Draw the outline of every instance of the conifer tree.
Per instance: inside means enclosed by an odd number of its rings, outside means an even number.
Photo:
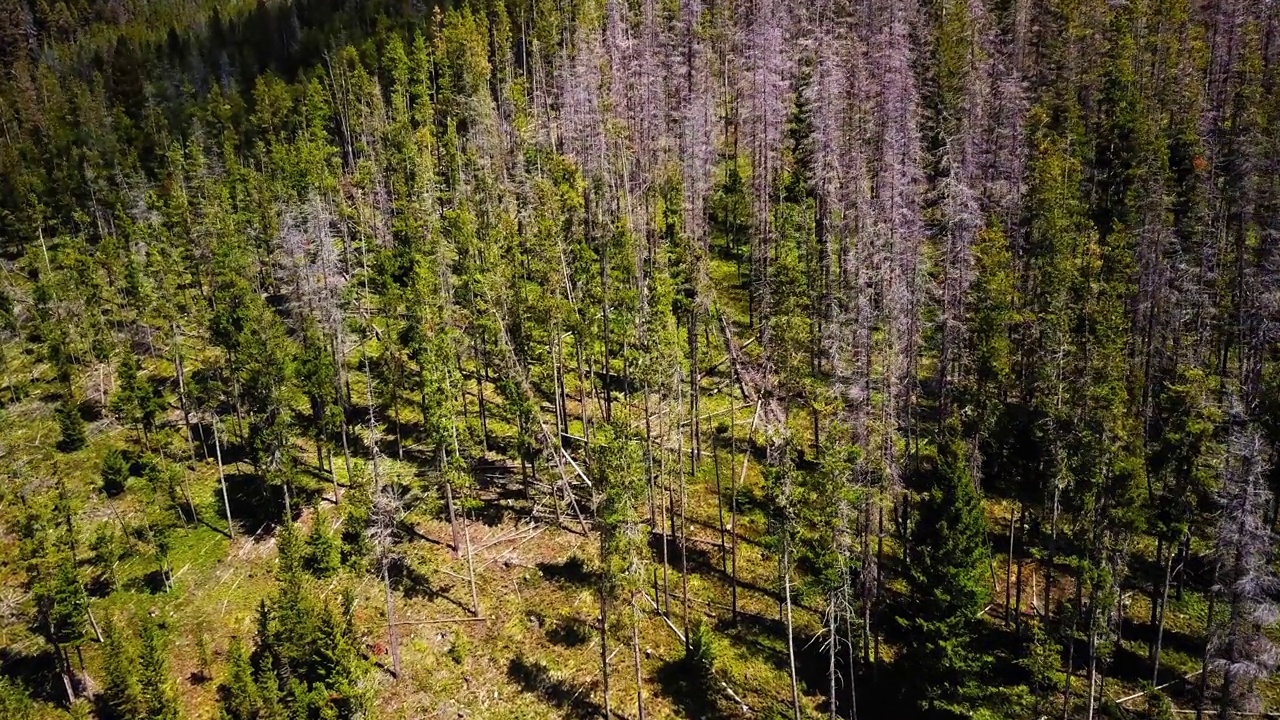
[[[330,533],[324,527],[324,520],[318,513],[313,522],[312,528],[308,535],[306,543],[306,564],[308,571],[319,578],[328,578],[337,572],[341,565],[340,550]]]
[[[83,587],[80,583],[74,558],[68,549],[54,547],[39,562],[42,566],[32,589],[32,595],[37,611],[35,630],[53,645],[60,665],[64,668],[65,678],[70,696],[73,688],[71,682],[72,662],[70,652],[75,651],[78,655],[87,630],[88,618],[88,599]],[[83,668],[83,657],[79,661]]]
[[[118,448],[111,448],[103,457],[101,472],[101,486],[104,493],[111,498],[124,492],[130,473],[130,466],[123,453]]]
[[[144,446],[150,448],[150,437],[155,428],[160,414],[166,409],[167,405],[159,386],[150,379],[142,376],[142,369],[138,357],[128,352],[118,367],[117,389],[111,400],[111,408],[121,419],[129,424],[136,426],[142,437]]]
[[[335,390],[338,378],[338,369],[327,344],[312,321],[304,327],[297,371],[312,413],[309,419],[316,448],[318,466],[323,471],[327,452],[330,465],[328,469],[334,480],[335,504],[339,499],[337,478],[333,465],[333,439],[343,430],[338,426],[345,421],[341,417],[341,409],[336,403]]]
[[[967,460],[960,440],[953,435],[940,446],[935,466],[926,472],[927,490],[915,505],[905,580],[909,590],[901,622],[905,636],[900,661],[915,702],[932,717],[964,717],[981,697],[981,675],[987,661],[975,644],[980,618],[989,590],[984,581],[986,572],[986,528],[978,493],[969,474]]]
[[[795,487],[797,472],[791,438],[779,429],[774,429],[774,436],[769,438],[768,457],[769,462],[766,469],[766,486],[771,506],[768,512],[768,538],[770,549],[777,557],[777,583],[781,586],[782,598],[779,609],[784,627],[791,686],[791,703],[793,715],[797,720],[801,717],[794,633],[794,611],[792,598],[795,540],[799,529],[796,522],[797,506]]]
[[[283,580],[292,580],[303,570],[307,555],[305,540],[301,535],[296,524],[289,518],[285,518],[279,528],[276,540],[277,548],[277,578]]]
[[[145,718],[147,709],[139,680],[138,657],[128,630],[118,626],[109,616],[104,623],[103,672],[103,700],[112,717],[121,720],[136,718]]]
[[[103,521],[98,524],[90,544],[90,551],[92,555],[92,561],[97,574],[97,582],[106,587],[108,593],[119,586],[119,578],[117,568],[121,560],[125,557],[127,552],[124,542],[116,530],[115,521]]]
[[[848,708],[856,707],[854,669],[855,639],[848,636],[856,603],[854,583],[860,571],[854,543],[854,515],[861,502],[863,489],[856,486],[853,473],[861,461],[859,450],[849,442],[848,430],[839,423],[832,423],[822,438],[818,470],[803,476],[799,490],[800,526],[798,542],[800,561],[809,574],[804,586],[807,595],[822,603],[821,618],[825,639],[828,711],[834,716],[847,704],[837,691],[842,683],[850,689]],[[841,652],[841,645],[848,647],[847,659]]]
[[[86,424],[81,414],[77,402],[70,398],[61,401],[57,407],[55,413],[60,432],[60,437],[57,444],[58,449],[65,453],[74,452],[84,447],[87,441],[86,434]]]
[[[350,566],[356,566],[364,561],[372,551],[372,545],[367,531],[372,519],[372,502],[366,480],[363,476],[363,468],[351,480],[344,508],[343,522],[340,534],[341,546],[341,556],[344,563]]]
[[[258,689],[253,676],[253,669],[243,642],[238,638],[232,638],[227,653],[227,676],[219,683],[218,688],[221,703],[220,713],[223,720],[254,720],[258,715],[259,710]]]
[[[793,717],[817,700],[820,664],[827,714],[852,716],[899,689],[931,715],[1098,718],[1127,677],[1135,641],[1151,642],[1147,679],[1162,685],[1172,668],[1167,635],[1209,605],[1199,705],[1225,715],[1269,708],[1270,530],[1280,523],[1280,432],[1280,131],[1280,46],[1275,3],[1175,0],[934,0],[930,2],[487,0],[429,8],[414,2],[209,3],[164,1],[0,0],[0,361],[10,403],[0,424],[0,524],[17,534],[17,552],[0,558],[0,618],[27,621],[51,662],[22,665],[22,690],[62,696],[77,715],[113,652],[140,670],[140,643],[83,643],[94,622],[89,596],[141,572],[181,605],[195,589],[214,607],[253,563],[230,513],[238,500],[249,532],[275,518],[280,561],[250,658],[232,656],[221,709],[228,720],[346,720],[371,711],[355,615],[316,580],[344,565],[381,574],[394,671],[414,678],[416,624],[396,620],[400,545],[442,529],[417,521],[440,494],[457,560],[465,552],[474,613],[481,614],[469,517],[491,498],[508,516],[577,516],[577,530],[600,547],[601,651],[631,630],[634,655],[643,489],[662,564],[652,575],[660,620],[684,635],[690,695],[742,692],[754,715],[785,704]],[[197,528],[212,462],[235,549],[224,561],[227,582],[200,589],[201,573],[176,573]],[[714,646],[698,612],[721,613],[735,624],[735,664],[787,645],[775,679],[713,678]],[[999,587],[1005,559],[1004,630],[976,618],[975,597]],[[1001,557],[982,569],[981,519],[1000,509]],[[173,390],[193,466],[179,469],[167,423]],[[717,530],[724,581],[695,561]],[[778,623],[746,626],[740,620],[776,595]],[[331,483],[342,517],[307,511]],[[29,651],[21,634],[0,633],[0,656]],[[561,529],[544,528],[527,549],[557,546]],[[884,628],[888,608],[902,607],[902,627]],[[1236,395],[1241,408],[1225,423],[1222,399]],[[518,463],[522,493],[501,487]],[[721,442],[730,449],[731,478],[723,484]],[[397,690],[387,712],[413,712]],[[708,510],[713,471],[719,524]],[[1198,700],[1172,694],[1171,711]]]
[[[280,687],[280,679],[275,670],[274,663],[270,654],[265,654],[262,658],[257,674],[258,684],[257,692],[260,702],[257,718],[261,720],[285,720],[289,717]]]
[[[5,677],[0,679],[0,715],[11,720],[36,720],[36,707],[26,690],[17,681]]]
[[[1007,403],[1012,400],[1015,361],[1014,332],[1018,325],[1017,309],[1018,301],[1016,270],[1005,231],[994,219],[977,235],[973,249],[975,274],[967,300],[968,349],[969,367],[965,368],[966,431],[981,440],[984,454],[997,455],[999,421]],[[998,468],[1003,458],[995,457],[991,467]]]
[[[646,487],[642,472],[638,440],[633,437],[620,411],[611,421],[598,427],[593,438],[589,469],[594,483],[602,496],[597,511],[600,536],[600,565],[601,659],[604,682],[606,715],[611,707],[609,697],[608,640],[611,602],[623,600],[630,604],[630,616],[626,622],[630,629],[637,690],[637,714],[643,718],[644,710],[638,629],[640,610],[637,599],[645,580],[643,539],[640,510]]]
[[[1153,500],[1155,514],[1150,528],[1157,539],[1155,559],[1162,568],[1162,578],[1152,585],[1152,619],[1157,630],[1151,648],[1154,681],[1158,676],[1169,590],[1178,551],[1189,539],[1193,524],[1201,515],[1209,501],[1216,471],[1217,436],[1223,413],[1212,403],[1208,377],[1199,369],[1185,368],[1162,388],[1158,399],[1154,423],[1157,440],[1149,452],[1150,474],[1158,492]]]
[[[77,689],[73,681],[73,667],[69,651],[78,649],[84,635],[87,616],[87,598],[79,581],[71,543],[67,531],[74,529],[62,524],[45,496],[23,498],[22,513],[18,517],[18,554],[25,576],[25,589],[31,594],[33,615],[30,619],[31,629],[53,647],[54,659],[68,703],[75,703]]]

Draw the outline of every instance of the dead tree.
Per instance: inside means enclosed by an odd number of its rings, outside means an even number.
[[[1237,713],[1256,713],[1262,706],[1256,683],[1272,673],[1280,660],[1280,650],[1266,635],[1266,629],[1276,621],[1279,612],[1273,597],[1280,584],[1272,565],[1275,537],[1265,519],[1271,503],[1271,492],[1267,485],[1268,449],[1258,430],[1250,425],[1237,413],[1235,427],[1229,440],[1224,474],[1219,496],[1222,512],[1216,533],[1215,555],[1219,571],[1213,594],[1226,616],[1217,618],[1210,614],[1210,643],[1206,653],[1206,666],[1221,670],[1222,678],[1218,700],[1218,717],[1228,718]],[[1205,699],[1202,695],[1196,715],[1202,715]]]

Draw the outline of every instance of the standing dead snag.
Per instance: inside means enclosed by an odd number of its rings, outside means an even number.
[[[375,489],[371,525],[368,531],[375,553],[375,557],[384,586],[388,633],[388,648],[392,661],[392,672],[398,680],[401,674],[398,635],[396,625],[394,599],[390,578],[390,567],[394,559],[394,548],[397,526],[403,515],[403,498],[394,486],[385,485]]]
[[[1251,713],[1262,709],[1256,683],[1275,669],[1280,651],[1264,632],[1276,620],[1277,608],[1273,596],[1280,584],[1272,565],[1274,535],[1267,521],[1272,495],[1267,485],[1267,448],[1258,430],[1237,415],[1228,446],[1225,470],[1219,496],[1223,513],[1217,529],[1215,552],[1219,570],[1214,592],[1226,614],[1224,618],[1209,617],[1210,643],[1205,655],[1206,665],[1222,670],[1222,681],[1218,702],[1218,717],[1229,717],[1234,713]],[[1197,714],[1203,711],[1203,696]]]
[[[474,555],[470,538],[470,530],[468,525],[466,525],[466,516],[464,510],[464,534],[466,549],[466,556],[468,580],[471,594],[473,615],[478,618],[481,617],[481,609],[478,597],[478,592],[476,582],[474,559]]]
[[[213,433],[218,474],[220,487],[228,524],[228,534],[230,539],[234,540],[235,530],[227,488],[218,429],[218,418],[215,411],[211,416],[211,424]]]
[[[384,586],[388,633],[388,649],[391,655],[394,675],[397,681],[401,675],[399,647],[396,626],[393,590],[391,584],[390,573],[398,525],[403,516],[403,499],[397,486],[384,484],[379,469],[378,460],[380,455],[378,429],[374,408],[374,384],[367,351],[363,355],[367,387],[370,466],[373,482],[373,506],[370,519],[371,525],[368,531]],[[365,292],[369,292],[366,279]]]

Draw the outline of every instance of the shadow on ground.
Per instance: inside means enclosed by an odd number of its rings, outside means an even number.
[[[514,658],[508,663],[507,677],[524,691],[538,696],[543,700],[560,711],[562,717],[574,720],[596,720],[604,715],[603,707],[589,697],[590,693],[587,688],[576,688],[554,675],[546,664],[538,660],[530,660],[521,655]]]

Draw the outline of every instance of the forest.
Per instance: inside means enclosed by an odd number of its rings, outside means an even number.
[[[0,719],[13,720],[412,720],[421,718],[1166,720],[1268,717],[1280,712],[1280,573],[1280,1],[1249,0],[0,0]]]

